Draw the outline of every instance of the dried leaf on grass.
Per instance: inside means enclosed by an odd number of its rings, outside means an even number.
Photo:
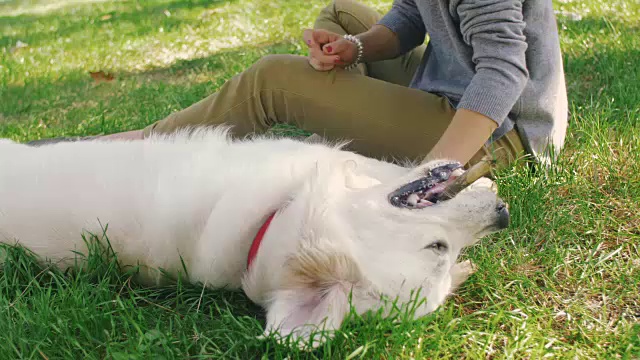
[[[114,80],[114,75],[107,73],[103,71],[99,71],[95,72],[89,72],[90,76],[92,77],[94,81],[98,83],[103,82],[109,82]]]

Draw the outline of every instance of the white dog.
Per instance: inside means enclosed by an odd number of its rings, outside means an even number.
[[[433,311],[472,272],[469,263],[456,263],[460,250],[488,234],[506,227],[509,221],[508,211],[491,186],[471,186],[450,200],[438,201],[438,196],[458,165],[452,162],[432,162],[412,169],[364,157],[327,144],[312,144],[286,139],[258,138],[232,142],[221,128],[128,142],[89,141],[34,147],[0,140],[0,242],[20,245],[64,268],[75,264],[74,251],[86,252],[83,232],[101,235],[108,225],[106,236],[122,265],[141,266],[140,281],[156,282],[161,279],[159,268],[178,277],[184,265],[190,280],[211,287],[242,287],[249,298],[267,310],[267,331],[307,341],[313,329],[337,329],[352,305],[358,313],[379,309],[389,312],[388,299],[402,306],[410,302],[417,290],[424,303],[415,311],[418,317]]]

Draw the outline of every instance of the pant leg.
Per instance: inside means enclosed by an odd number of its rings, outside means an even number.
[[[352,140],[349,148],[364,155],[380,158],[389,158],[421,160],[435,144],[448,126],[454,113],[447,100],[436,95],[339,69],[326,72],[316,71],[310,66],[306,57],[290,55],[268,55],[223,85],[217,93],[146,128],[145,137],[152,133],[167,133],[183,127],[228,123],[234,126],[233,133],[239,137],[252,132],[263,132],[276,123],[286,123],[320,135],[332,140]]]
[[[524,159],[528,160],[526,151],[517,130],[514,128],[499,139],[493,142],[492,144],[483,146],[470,160],[465,167],[469,167],[481,161],[491,161],[493,164],[492,169],[497,170],[507,167],[517,161]]]
[[[374,9],[362,3],[352,0],[335,0],[321,11],[314,24],[314,28],[328,30],[343,35],[349,34],[354,35],[367,31],[381,19],[382,15]],[[424,55],[426,47],[424,44],[407,53],[394,59],[383,61],[368,63],[360,70],[366,75],[377,79],[396,84],[405,86],[409,85]]]

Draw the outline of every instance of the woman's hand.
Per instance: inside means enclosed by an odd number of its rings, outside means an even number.
[[[357,44],[345,39],[341,35],[328,31],[319,29],[315,30],[308,29],[303,32],[303,37],[305,42],[309,48],[309,62],[313,68],[319,71],[327,71],[331,70],[337,66],[344,67],[350,64],[355,60],[357,53]]]

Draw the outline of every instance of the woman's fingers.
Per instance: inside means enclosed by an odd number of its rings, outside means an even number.
[[[307,29],[303,31],[303,38],[306,44],[311,48],[321,48],[325,44],[338,40],[340,37],[340,35],[329,31],[318,29]]]
[[[303,31],[303,39],[309,48],[320,48],[320,44],[317,43],[314,38],[313,34],[314,30],[308,29],[307,29]]]
[[[309,60],[310,65],[316,70],[319,71],[327,71],[331,70],[336,66],[333,64],[326,64],[322,63],[315,59],[310,57]]]
[[[319,48],[317,49],[313,48],[309,50],[309,56],[317,60],[322,63],[329,64],[334,64],[338,61],[341,60],[340,56],[336,55],[325,55]]]
[[[325,44],[323,47],[323,53],[327,55],[337,55],[343,63],[349,63],[354,62],[357,50],[357,46],[353,43],[345,39],[337,39],[339,40],[329,43]]]
[[[325,30],[314,30],[308,29],[303,31],[303,38],[309,49],[309,62],[314,69],[321,71],[327,71],[333,69],[336,64],[343,64],[344,62],[338,54],[334,55],[326,54],[323,50],[323,45],[330,43],[334,43],[341,38],[339,35]]]

